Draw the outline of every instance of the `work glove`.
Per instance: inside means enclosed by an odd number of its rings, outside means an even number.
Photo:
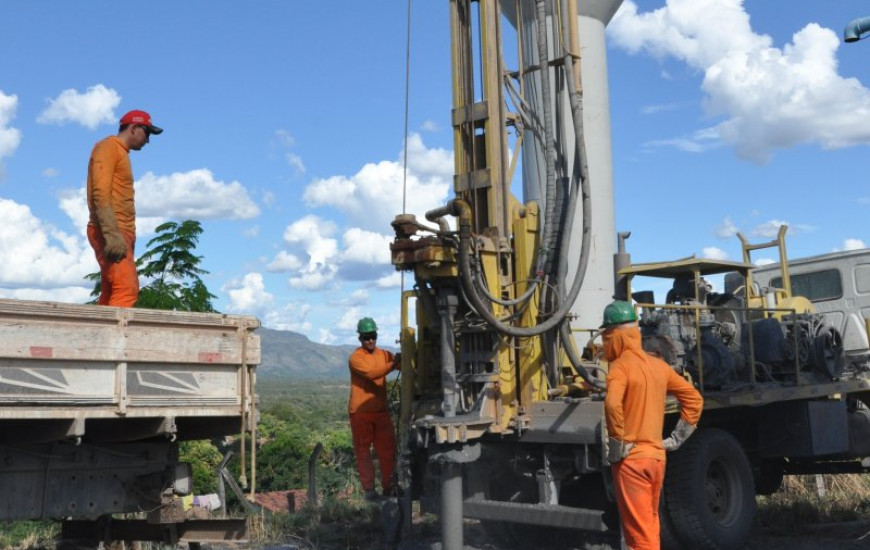
[[[608,437],[608,443],[607,460],[609,464],[615,464],[623,460],[628,455],[635,444],[631,442],[626,442],[620,439],[612,437]]]
[[[114,263],[118,262],[126,256],[127,252],[127,246],[118,227],[114,212],[111,207],[104,207],[97,210],[96,214],[105,243],[105,254],[108,260]]]
[[[668,438],[664,440],[662,444],[664,449],[669,452],[677,450],[694,432],[697,427],[690,424],[681,418],[680,418],[676,426]]]

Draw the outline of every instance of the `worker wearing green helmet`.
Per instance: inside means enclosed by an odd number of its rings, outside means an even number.
[[[703,400],[699,392],[665,362],[643,351],[637,315],[633,306],[626,301],[614,301],[605,308],[603,314],[602,335],[605,358],[609,364],[606,382],[605,415],[608,437],[607,460],[611,465],[617,502],[626,546],[635,549],[658,548],[660,533],[658,506],[665,473],[666,451],[676,450],[694,432],[701,415]],[[681,404],[681,417],[669,438],[662,440],[666,394],[673,394]]]
[[[386,385],[386,375],[400,366],[400,354],[395,354],[377,347],[377,325],[373,318],[366,317],[358,320],[357,329],[360,346],[350,355],[349,364],[351,379],[351,389],[348,409],[354,449],[360,479],[366,500],[374,500],[379,497],[375,489],[375,477],[371,451],[373,446],[378,458],[384,496],[393,496],[395,492],[394,476],[396,457],[396,446],[395,431],[388,411]]]

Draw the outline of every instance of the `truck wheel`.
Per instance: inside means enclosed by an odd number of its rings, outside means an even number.
[[[756,509],[752,471],[748,460],[738,441],[731,434],[719,429],[702,429],[687,441],[684,447],[670,456],[668,472],[665,482],[665,497],[677,535],[688,547],[699,550],[734,550],[743,548],[751,529]]]
[[[663,493],[659,503],[660,537],[660,544],[661,550],[686,550],[682,543],[678,537],[670,515],[670,511]]]

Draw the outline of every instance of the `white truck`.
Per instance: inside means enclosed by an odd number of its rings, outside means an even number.
[[[179,462],[179,441],[242,434],[242,447],[253,441],[256,416],[255,372],[260,359],[259,322],[255,317],[230,315],[134,309],[16,300],[0,300],[0,507],[0,521],[27,519],[63,519],[62,537],[91,540],[161,540],[168,543],[234,539],[244,530],[244,522],[185,521],[179,497],[191,490],[190,466]],[[114,519],[113,514],[141,512],[140,519]]]

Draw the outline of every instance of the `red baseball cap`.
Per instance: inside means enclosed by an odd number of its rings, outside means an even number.
[[[132,110],[123,115],[120,120],[120,125],[130,124],[146,126],[152,134],[156,135],[162,133],[163,129],[155,126],[152,123],[150,114],[141,110]]]

